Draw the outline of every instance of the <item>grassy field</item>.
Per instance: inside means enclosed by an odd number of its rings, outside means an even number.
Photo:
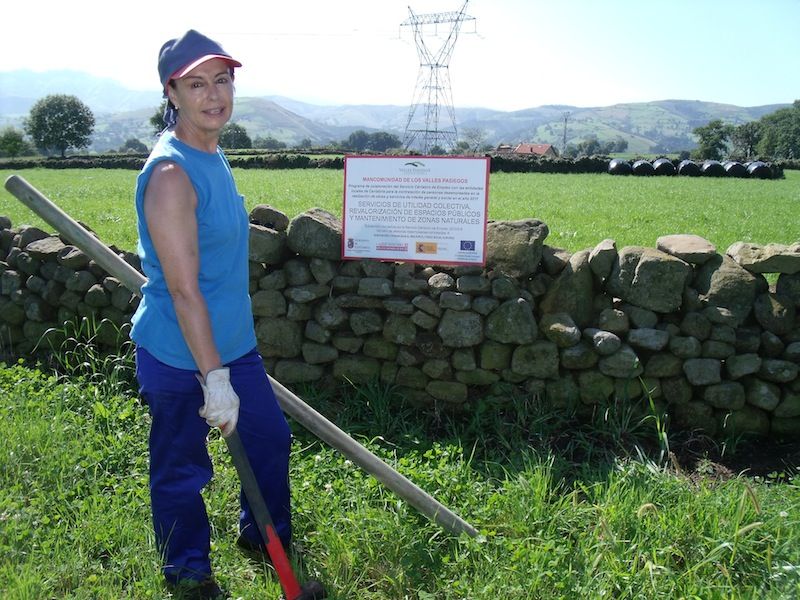
[[[658,236],[677,233],[692,233],[707,238],[722,252],[734,241],[787,244],[800,240],[800,171],[787,171],[785,180],[741,180],[737,179],[612,177],[608,175],[576,175],[495,173],[490,177],[489,219],[537,218],[545,222],[551,231],[545,243],[573,251],[592,247],[605,238],[615,239],[618,247],[633,245],[654,246]],[[106,241],[127,250],[136,249],[135,218],[132,201],[136,172],[121,170],[62,170],[30,169],[18,173],[76,219],[89,225]],[[240,193],[244,194],[248,208],[264,203],[274,206],[292,217],[315,206],[341,216],[343,172],[332,170],[237,170],[235,174]],[[42,222],[3,188],[0,192],[0,215],[9,216],[15,225],[24,223],[42,226]],[[13,172],[0,170],[3,181]]]
[[[369,386],[331,390],[302,389],[299,394],[373,451],[480,530],[480,538],[454,537],[430,523],[364,472],[295,424],[291,463],[292,499],[300,578],[316,577],[328,586],[331,600],[636,599],[784,599],[800,597],[800,472],[793,466],[757,474],[718,476],[717,457],[761,452],[735,439],[722,446],[672,435],[654,415],[635,415],[628,406],[616,406],[581,424],[531,398],[512,398],[503,407],[479,403],[472,414],[457,417],[411,409],[392,389]],[[110,362],[83,345],[60,364],[61,377],[33,365],[0,364],[0,596],[5,600],[165,599],[150,523],[147,472],[148,414],[135,397],[129,355]],[[575,251],[611,236],[620,245],[653,245],[660,234],[686,232],[705,236],[722,250],[735,240],[788,243],[800,239],[800,173],[789,172],[783,181],[615,178],[601,175],[494,174],[491,179],[489,217],[499,219],[540,218],[551,227],[547,243]],[[131,171],[30,171],[21,174],[76,218],[93,227],[104,241],[133,250],[135,238],[131,197],[136,174]],[[276,598],[281,591],[270,567],[247,559],[234,548],[239,489],[222,440],[214,433],[209,442],[217,474],[205,493],[213,533],[212,560],[218,577],[237,599]],[[268,202],[292,216],[317,205],[338,214],[341,204],[342,172],[321,171],[236,171],[238,185],[250,205]],[[0,194],[0,212],[14,222],[44,225],[4,190]],[[689,471],[665,457],[680,447],[695,448],[696,465]]]
[[[357,389],[346,388],[327,394],[306,390],[302,393],[325,414],[334,415],[344,429],[480,530],[480,538],[454,537],[431,524],[360,469],[295,425],[290,472],[296,546],[303,558],[294,562],[301,580],[312,577],[325,582],[332,600],[457,600],[614,598],[693,599],[789,599],[800,595],[800,473],[778,472],[767,477],[697,478],[634,453],[635,448],[654,448],[658,421],[633,419],[622,408],[605,413],[588,425],[565,422],[532,399],[514,401],[503,408],[483,406],[466,419],[438,419],[409,408],[388,388]],[[149,519],[146,410],[123,387],[108,388],[114,377],[98,377],[99,387],[74,377],[60,379],[21,364],[0,367],[0,421],[4,433],[0,440],[0,585],[4,600],[169,598],[161,583]],[[238,599],[277,598],[281,589],[269,566],[246,558],[235,549],[238,485],[221,439],[213,433],[209,443],[217,474],[205,494],[213,533],[212,560],[218,578]]]

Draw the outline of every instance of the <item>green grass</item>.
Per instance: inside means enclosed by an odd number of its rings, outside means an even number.
[[[297,544],[302,548],[301,578],[317,577],[328,585],[333,600],[449,600],[494,598],[791,598],[800,595],[800,474],[791,471],[775,479],[695,480],[667,468],[643,448],[665,449],[669,443],[661,421],[619,406],[588,424],[566,421],[533,398],[516,399],[502,407],[480,403],[462,420],[408,408],[392,390],[376,386],[358,389],[303,390],[301,394],[353,436],[482,531],[480,539],[454,538],[429,522],[357,467],[295,425],[290,472]],[[57,366],[68,375],[60,378],[21,364],[0,367],[0,592],[10,600],[164,598],[151,530],[147,486],[147,412],[119,381],[130,375],[129,358],[98,356],[80,338],[93,333],[77,325],[64,333]],[[573,250],[590,247],[609,236],[619,245],[653,245],[658,235],[683,232],[703,235],[722,249],[736,240],[788,243],[800,239],[800,173],[788,172],[784,181],[619,178],[587,175],[493,174],[489,216],[496,219],[540,218],[551,227],[550,244]],[[133,250],[135,237],[131,196],[136,174],[130,171],[30,171],[20,173],[76,218],[93,227],[103,240]],[[239,489],[222,440],[212,434],[210,446],[217,473],[206,494],[213,535],[212,560],[219,578],[237,598],[276,598],[281,591],[269,568],[246,560],[234,547]],[[270,203],[292,216],[315,205],[339,213],[342,172],[321,171],[236,171],[238,185],[250,205]],[[0,194],[0,213],[19,223],[42,224],[4,190]]]
[[[515,598],[791,598],[800,593],[800,474],[789,473],[776,484],[739,477],[723,482],[693,481],[651,461],[626,454],[616,442],[633,433],[644,444],[656,433],[637,423],[634,431],[606,430],[560,421],[535,399],[519,400],[503,408],[482,406],[466,419],[439,418],[432,436],[430,416],[405,406],[391,390],[376,386],[358,390],[304,391],[304,396],[373,451],[481,530],[480,538],[454,538],[426,520],[349,461],[294,425],[291,472],[294,525],[303,560],[295,564],[301,580],[314,576],[325,583],[333,600],[439,600]],[[75,377],[59,378],[16,363],[0,367],[0,426],[0,589],[8,600],[164,598],[147,507],[147,411],[130,394],[113,392]],[[209,443],[217,474],[205,494],[213,533],[212,560],[218,577],[236,598],[275,598],[281,590],[269,567],[247,560],[234,547],[239,489],[222,440],[213,434]],[[548,441],[560,431],[571,441],[556,450]],[[585,460],[583,444],[594,446],[593,459]]]
[[[618,247],[633,245],[654,246],[658,236],[677,233],[692,233],[706,238],[722,252],[735,241],[788,244],[800,240],[800,171],[787,171],[785,180],[741,180],[737,179],[612,177],[608,175],[515,174],[495,173],[490,177],[489,219],[537,218],[545,222],[551,231],[545,243],[573,251],[593,247],[606,237],[616,240]],[[62,170],[30,169],[18,173],[72,216],[93,228],[103,240],[126,250],[135,250],[136,239],[133,200],[136,172],[121,170]],[[248,208],[264,203],[274,206],[292,217],[315,206],[341,216],[343,172],[334,170],[236,170],[235,175],[240,192],[245,196]],[[15,225],[26,223],[42,227],[44,223],[3,188],[0,192],[0,214],[10,217]],[[3,181],[13,172],[0,170]]]

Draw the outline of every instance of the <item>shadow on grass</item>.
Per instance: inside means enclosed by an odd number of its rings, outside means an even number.
[[[437,443],[460,446],[469,457],[472,469],[488,477],[514,474],[535,459],[552,462],[554,476],[567,482],[578,480],[602,480],[622,460],[642,460],[694,479],[727,479],[738,476],[767,477],[777,482],[796,472],[800,461],[800,443],[747,438],[714,439],[696,431],[670,431],[667,418],[647,400],[616,402],[608,406],[581,406],[573,410],[554,407],[538,396],[511,396],[501,403],[479,398],[459,407],[411,405],[395,387],[375,382],[358,386],[343,384],[328,387],[300,386],[297,394],[361,443],[367,441],[389,449],[399,457],[410,452],[423,452]],[[316,438],[297,424],[293,429],[296,437],[309,444]]]
[[[580,414],[552,407],[536,396],[512,397],[501,403],[478,399],[456,410],[446,406],[421,407],[410,404],[395,387],[375,383],[358,386],[344,385],[325,388],[306,386],[297,389],[298,395],[359,441],[385,448],[399,458],[406,454],[424,452],[437,443],[461,447],[468,458],[471,468],[485,477],[504,477],[522,470],[532,462],[552,462],[554,476],[563,480],[603,478],[620,458],[631,457],[659,460],[658,455],[664,453],[658,442],[658,432],[645,411],[637,414],[634,406],[617,405]],[[293,434],[304,443],[313,443],[313,435],[296,425]]]

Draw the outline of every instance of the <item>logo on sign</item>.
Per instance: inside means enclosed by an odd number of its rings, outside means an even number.
[[[460,251],[475,251],[476,247],[476,242],[473,240],[460,240]]]
[[[351,249],[354,247],[355,243],[353,238],[348,238],[347,241],[347,247]]]
[[[402,243],[398,243],[392,244],[388,243],[376,244],[376,250],[383,251],[391,251],[406,252],[408,249],[408,244]]]
[[[437,252],[438,244],[433,242],[415,242],[415,249],[416,253],[421,254],[436,254]]]

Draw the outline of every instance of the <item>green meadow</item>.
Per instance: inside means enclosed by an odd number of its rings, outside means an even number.
[[[619,247],[631,245],[655,246],[658,236],[679,233],[692,233],[706,238],[722,252],[735,241],[788,244],[800,240],[800,171],[786,171],[786,179],[766,180],[660,177],[615,177],[604,174],[541,174],[493,173],[489,185],[488,218],[499,220],[535,218],[548,224],[550,233],[545,243],[572,251],[593,247],[604,238],[614,239]],[[72,216],[90,226],[105,241],[126,250],[134,250],[136,241],[133,193],[137,172],[125,170],[78,169],[68,170],[30,169],[18,173]],[[237,183],[249,209],[258,204],[270,204],[291,217],[316,206],[340,216],[343,202],[343,171],[321,169],[273,170],[234,169]],[[10,217],[13,224],[45,225],[4,189],[0,193],[0,214]],[[3,182],[13,172],[0,169]]]
[[[659,458],[674,440],[653,417],[634,417],[621,405],[599,414],[590,423],[571,421],[534,398],[514,398],[503,406],[478,405],[472,414],[458,418],[413,410],[391,388],[300,389],[300,394],[355,438],[477,528],[479,537],[453,536],[427,520],[351,462],[293,423],[291,465],[295,566],[299,579],[315,578],[326,584],[331,600],[454,600],[615,598],[634,599],[790,599],[800,595],[800,473],[793,467],[757,476],[735,473],[719,478],[714,462],[700,453],[698,467],[690,472]],[[162,586],[150,523],[147,472],[148,415],[129,386],[113,386],[130,357],[97,376],[57,375],[32,366],[4,365],[0,372],[0,426],[0,591],[8,600],[173,598]],[[205,492],[212,533],[212,562],[217,577],[236,599],[278,598],[281,588],[270,565],[243,556],[235,546],[238,509],[238,484],[222,440],[213,432],[209,442],[216,476]],[[749,452],[746,447],[732,442],[725,452]]]
[[[478,401],[468,415],[409,407],[394,388],[376,385],[319,389],[307,386],[294,391],[348,433],[478,529],[479,537],[453,536],[425,518],[357,466],[292,422],[291,482],[295,537],[294,565],[301,581],[311,577],[324,582],[332,600],[719,599],[787,599],[800,597],[800,469],[780,461],[770,470],[725,469],[720,462],[745,464],[762,449],[738,438],[718,442],[675,432],[655,413],[642,414],[621,403],[580,421],[551,408],[539,397],[510,397],[501,405]],[[92,346],[92,326],[66,329],[65,344],[55,349],[52,364],[0,363],[0,598],[11,600],[176,599],[162,586],[149,516],[147,442],[149,415],[137,398],[130,349],[104,357]],[[606,237],[619,245],[653,245],[659,235],[695,232],[723,249],[735,241],[791,243],[800,239],[800,172],[777,181],[617,178],[601,175],[492,174],[488,217],[495,219],[538,218],[550,225],[548,244],[572,250],[592,247]],[[74,217],[92,227],[104,241],[134,250],[133,171],[29,170],[19,173]],[[281,590],[271,566],[244,556],[235,547],[239,492],[235,473],[218,433],[208,439],[216,476],[205,492],[212,532],[212,560],[218,580],[239,600],[278,598]],[[266,202],[293,216],[314,206],[341,213],[343,173],[334,171],[235,171],[235,177],[249,207]],[[50,230],[4,190],[0,194],[0,215]]]

